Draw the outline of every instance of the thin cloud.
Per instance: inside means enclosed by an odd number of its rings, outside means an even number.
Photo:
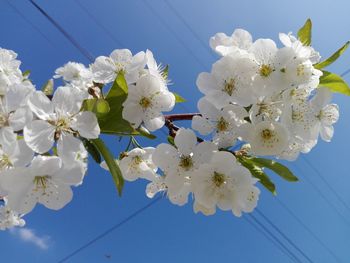
[[[47,250],[49,247],[50,236],[45,236],[41,237],[36,234],[34,230],[27,228],[14,228],[16,229],[12,229],[11,232],[12,233],[21,239],[22,241],[34,244],[34,245],[43,250]]]

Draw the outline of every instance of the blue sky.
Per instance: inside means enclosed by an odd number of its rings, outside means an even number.
[[[350,39],[350,28],[347,18],[350,5],[348,1],[289,1],[179,0],[169,2],[180,13],[185,24],[163,0],[133,0],[123,1],[101,0],[80,0],[80,2],[94,17],[89,16],[74,0],[36,1],[71,34],[85,48],[94,56],[107,55],[115,48],[127,47],[134,52],[150,49],[154,52],[156,59],[164,64],[170,64],[170,77],[174,83],[171,88],[188,99],[185,107],[192,111],[196,110],[196,101],[201,95],[194,85],[198,73],[208,70],[216,58],[206,47],[209,37],[218,32],[232,33],[234,28],[241,27],[251,32],[254,38],[271,38],[277,41],[279,32],[297,31],[307,18],[311,18],[314,24],[313,45],[325,58]],[[214,216],[208,217],[194,214],[190,204],[183,207],[173,206],[165,198],[118,229],[71,258],[68,262],[88,263],[105,262],[259,262],[293,262],[244,219],[235,217],[231,214],[219,212]],[[348,166],[350,99],[336,95],[334,101],[340,105],[341,114],[332,143],[320,142],[311,153],[288,165],[301,180],[297,183],[287,183],[272,175],[277,185],[278,196],[274,197],[263,189],[258,208],[314,262],[337,262],[320,241],[339,258],[339,262],[350,262],[350,208],[350,182]],[[111,177],[92,162],[83,185],[74,191],[75,199],[58,213],[39,206],[26,217],[27,226],[25,231],[0,232],[1,262],[56,262],[149,202],[144,193],[145,182],[127,183],[122,198],[117,197]],[[0,47],[16,50],[23,62],[22,70],[30,69],[32,77],[38,88],[52,76],[55,69],[70,60],[88,64],[87,60],[26,0],[8,0],[25,15],[26,21],[8,5],[7,1],[1,0],[0,5]],[[350,68],[350,50],[330,69],[339,74]],[[109,137],[109,143],[115,153],[123,149],[125,142]],[[152,141],[141,140],[146,145],[156,145],[165,137],[159,132],[159,139]],[[253,216],[270,229],[274,231],[256,211]],[[301,222],[317,236],[318,240],[302,227]],[[281,202],[297,216],[298,221],[282,206]],[[309,166],[308,162],[318,169],[319,175]],[[309,262],[294,250],[302,262]],[[184,112],[183,107],[177,107],[176,112]],[[108,29],[108,34],[100,25]],[[350,82],[350,74],[345,77]]]

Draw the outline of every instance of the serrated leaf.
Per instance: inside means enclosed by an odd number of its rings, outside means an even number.
[[[174,94],[175,98],[175,103],[181,103],[186,102],[186,99],[185,99],[181,96],[178,94],[174,92],[171,92]]]
[[[251,162],[250,159],[242,157],[236,159],[242,164],[242,165],[248,169],[255,178],[259,179],[259,182],[268,190],[273,194],[276,195],[276,189],[274,184],[266,173],[264,173],[263,169]]]
[[[302,42],[303,45],[307,46],[311,45],[312,29],[312,23],[310,19],[307,19],[307,20],[304,25],[300,28],[297,35],[298,35],[298,39]]]
[[[90,142],[90,141],[84,138],[80,138],[82,141],[85,148],[92,157],[93,158],[95,162],[100,164],[102,160],[101,157],[100,153],[94,144]]]
[[[294,182],[298,181],[298,178],[285,166],[278,162],[277,162],[274,160],[262,158],[249,158],[254,164],[262,168],[266,168],[271,170],[281,177],[282,178],[290,182]]]
[[[44,94],[48,96],[53,94],[54,88],[54,83],[53,79],[48,80],[44,85],[43,84],[42,90],[44,93]]]
[[[96,114],[97,118],[100,118],[109,113],[110,109],[109,104],[105,99],[99,98],[95,98],[91,99],[88,99],[83,102],[83,110],[88,111],[94,112]]]
[[[120,196],[121,196],[124,183],[124,180],[120,169],[113,156],[105,144],[101,139],[93,139],[89,141],[96,147],[103,157],[108,167],[113,179],[118,191],[119,195]]]
[[[110,110],[107,114],[103,116],[98,119],[101,130],[101,132],[106,134],[129,135],[139,135],[140,133],[135,130],[130,124],[130,123],[122,118],[122,108],[123,110],[122,103],[126,100],[128,92],[128,87],[124,77],[124,73],[118,73],[117,77],[114,82],[105,99],[109,104]]]
[[[349,96],[350,96],[350,89],[347,83],[338,75],[327,71],[323,71],[323,75],[320,78],[319,88],[320,87],[326,87],[332,91],[332,92],[339,93]]]
[[[326,67],[331,64],[339,58],[345,51],[348,47],[350,43],[350,41],[348,41],[339,49],[334,53],[327,59],[321,62],[314,65],[315,68],[317,69],[321,69]]]

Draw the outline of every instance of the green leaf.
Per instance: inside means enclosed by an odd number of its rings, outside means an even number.
[[[104,99],[100,98],[94,98],[92,99],[88,99],[83,102],[83,110],[87,111],[91,111],[95,113],[98,118],[102,117],[107,114],[109,113],[110,109],[109,103]]]
[[[122,118],[122,108],[123,110],[122,103],[126,100],[128,92],[128,87],[124,77],[124,74],[120,72],[114,82],[105,99],[108,103],[110,107],[110,111],[106,114],[98,119],[101,130],[101,132],[106,134],[129,135],[139,135],[140,133],[133,128],[130,123]]]
[[[85,148],[95,161],[95,162],[100,164],[102,160],[101,157],[100,153],[96,146],[91,142],[88,140],[84,138],[80,138],[82,141]]]
[[[149,132],[147,129],[141,126],[141,128],[140,126],[137,130],[140,134],[141,135],[150,139],[156,139],[157,137]]]
[[[175,103],[181,103],[186,102],[186,99],[185,99],[178,94],[174,92],[171,92],[174,94],[175,98]]]
[[[28,79],[30,75],[31,71],[29,70],[27,70],[22,73],[23,78]]]
[[[345,51],[348,47],[350,43],[350,41],[348,41],[339,49],[327,59],[321,62],[314,65],[315,68],[317,69],[321,69],[326,67],[331,64],[339,58]]]
[[[124,183],[124,179],[123,179],[121,171],[113,156],[105,144],[101,139],[93,139],[89,141],[97,148],[97,149],[101,154],[106,162],[113,179],[118,191],[119,195],[120,196],[121,196]]]
[[[297,35],[298,35],[298,39],[302,42],[303,45],[307,46],[311,45],[311,37],[312,23],[310,19],[307,19],[307,20],[303,26],[303,27],[300,28]]]
[[[320,87],[326,87],[332,91],[332,92],[339,93],[349,96],[350,96],[350,89],[347,83],[338,75],[327,71],[323,71],[323,75],[320,78],[319,88]]]
[[[249,170],[254,177],[258,178],[260,183],[268,190],[273,194],[276,195],[276,189],[274,184],[271,180],[266,173],[264,173],[263,169],[253,163],[250,159],[242,157],[237,157],[237,160],[245,167]]]
[[[282,164],[270,159],[260,158],[250,158],[251,161],[256,165],[262,168],[267,168],[271,170],[281,177],[282,178],[290,182],[294,182],[298,181],[298,179],[286,166],[282,165]]]
[[[169,143],[170,144],[174,146],[175,146],[174,137],[170,136],[167,136],[167,139]]]
[[[54,83],[53,79],[51,79],[47,81],[42,88],[42,90],[44,93],[44,94],[48,96],[53,94],[54,88]]]

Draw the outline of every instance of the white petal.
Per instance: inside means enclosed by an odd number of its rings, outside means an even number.
[[[19,108],[11,114],[10,113],[9,120],[9,124],[13,129],[14,131],[18,131],[23,129],[25,125],[26,125],[32,120],[33,116],[33,115],[29,107],[21,107],[23,108]]]
[[[216,88],[217,84],[215,80],[210,73],[206,72],[203,72],[199,74],[197,78],[196,84],[198,88],[202,93],[206,94],[212,90]]]
[[[52,99],[52,103],[55,109],[55,112],[61,116],[70,116],[79,112],[82,102],[77,95],[75,91],[72,87],[64,86],[63,87],[59,87],[55,92]]]
[[[81,136],[85,138],[92,139],[98,138],[98,137],[100,133],[100,128],[98,124],[97,119],[95,114],[89,111],[83,111],[76,115],[75,119],[74,120],[71,125],[72,128],[78,131]]]
[[[207,119],[200,116],[194,116],[192,119],[192,129],[196,130],[197,131],[201,134],[203,135],[207,135],[211,133],[213,131],[214,127],[214,125],[208,120]]]
[[[18,141],[18,150],[16,154],[17,155],[11,156],[13,165],[17,167],[23,167],[29,164],[32,160],[34,156],[34,152],[29,148],[23,139],[19,140]]]
[[[45,190],[51,193],[49,194],[41,195],[39,201],[42,204],[49,209],[58,210],[62,208],[73,199],[73,193],[70,187],[71,186],[61,184],[54,187],[52,186]]]
[[[172,146],[168,144],[163,143],[159,145],[158,145],[154,152],[152,156],[152,159],[156,166],[160,167],[163,171],[168,171],[173,169],[177,166],[179,158],[178,157],[178,151]]]
[[[145,127],[150,131],[154,131],[159,129],[164,126],[165,120],[163,115],[160,115],[160,116],[150,119],[148,119],[144,120]]]
[[[179,152],[184,155],[189,155],[192,153],[193,153],[195,145],[197,144],[197,138],[195,134],[192,130],[183,128],[180,128],[177,132],[174,140],[175,144],[178,148]]]
[[[323,140],[327,142],[330,142],[332,138],[334,133],[334,129],[333,126],[322,126],[320,130],[320,135]]]
[[[40,119],[47,120],[54,112],[54,108],[52,103],[46,95],[41,91],[35,91],[30,97],[28,101],[28,104],[30,108]]]
[[[43,176],[52,175],[59,171],[61,168],[62,163],[60,158],[55,156],[45,156],[37,155],[33,160],[31,165],[32,171],[35,176]]]
[[[33,150],[38,153],[44,153],[50,150],[53,145],[54,141],[54,139],[55,127],[51,125],[45,121],[40,120],[36,120],[25,126],[23,131],[24,137],[25,140],[28,146]]]

